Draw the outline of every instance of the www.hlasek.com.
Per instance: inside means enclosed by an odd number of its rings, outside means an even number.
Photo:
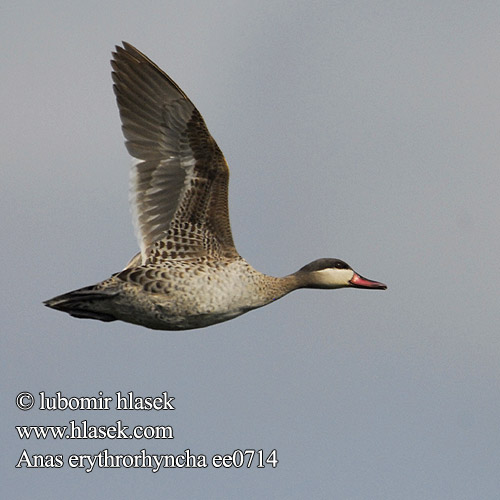
[[[182,453],[158,454],[149,454],[145,448],[134,454],[113,454],[106,448],[95,454],[70,454],[65,458],[63,454],[31,454],[23,448],[15,468],[61,468],[66,464],[71,468],[80,468],[89,473],[96,468],[145,468],[157,473],[161,468],[205,468],[209,466],[216,468],[248,468],[252,467],[261,468],[268,466],[274,468],[278,465],[277,453],[275,449],[265,453],[262,449],[238,449],[226,454],[214,454],[210,456],[192,453],[190,449],[185,449]],[[28,440],[32,438],[45,440],[51,438],[55,440],[114,439],[174,439],[173,427],[169,425],[137,425],[130,429],[122,420],[116,420],[112,425],[94,425],[85,420],[70,420],[67,425],[24,425],[16,426],[18,437],[22,440]],[[132,391],[123,394],[119,391],[113,396],[105,396],[101,390],[97,396],[67,397],[58,392],[52,397],[41,391],[38,395],[38,409],[44,411],[109,410],[113,401],[115,410],[150,411],[163,411],[176,410],[172,403],[175,398],[164,391],[160,396],[136,396]],[[28,392],[20,392],[16,399],[16,406],[25,412],[36,406],[37,398]]]

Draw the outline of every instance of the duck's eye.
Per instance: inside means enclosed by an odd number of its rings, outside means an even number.
[[[339,269],[345,269],[346,267],[346,265],[342,262],[336,262],[335,267]]]

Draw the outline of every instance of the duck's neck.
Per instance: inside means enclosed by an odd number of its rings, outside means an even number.
[[[275,277],[263,274],[261,282],[259,285],[259,294],[262,298],[264,303],[263,305],[272,302],[299,288],[303,288],[302,280],[295,273],[282,277]]]

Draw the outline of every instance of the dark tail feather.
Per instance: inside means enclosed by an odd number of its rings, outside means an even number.
[[[108,290],[96,289],[96,285],[92,285],[66,293],[43,302],[45,306],[61,311],[65,312],[76,318],[85,318],[98,320],[108,322],[116,320],[114,316],[106,312],[100,311],[99,303],[113,298],[117,293],[112,290]]]

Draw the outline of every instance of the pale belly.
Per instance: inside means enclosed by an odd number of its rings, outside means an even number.
[[[188,271],[182,268],[171,269],[167,279],[163,279],[157,286],[145,286],[126,283],[113,305],[113,313],[118,319],[156,329],[179,330],[203,327],[229,320],[251,310],[267,304],[270,300],[263,291],[261,273],[244,273],[230,265],[219,268],[196,269]]]

